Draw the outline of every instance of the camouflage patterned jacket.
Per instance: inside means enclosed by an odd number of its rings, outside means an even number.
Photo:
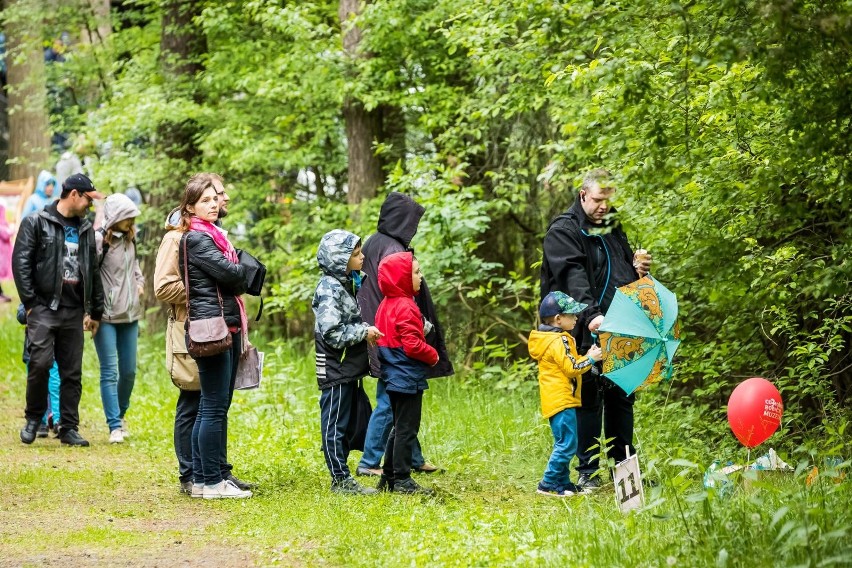
[[[317,286],[312,303],[315,319],[316,367],[318,386],[323,390],[339,384],[358,380],[368,373],[369,364],[367,350],[367,325],[362,320],[356,298],[358,284],[351,274],[345,271],[352,253],[360,240],[355,234],[341,230],[332,230],[322,238],[317,255],[317,260],[323,274]]]

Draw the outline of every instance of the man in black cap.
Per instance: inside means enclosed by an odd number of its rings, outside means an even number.
[[[23,220],[18,233],[13,254],[13,271],[16,287],[27,314],[27,332],[30,360],[28,368],[26,400],[26,424],[19,434],[23,443],[31,444],[36,437],[40,421],[46,410],[49,371],[55,357],[60,373],[60,425],[59,438],[62,444],[87,447],[89,443],[78,433],[84,331],[97,332],[103,308],[103,291],[98,272],[94,227],[84,217],[95,199],[103,199],[89,178],[81,174],[74,174],[65,180],[59,200]]]

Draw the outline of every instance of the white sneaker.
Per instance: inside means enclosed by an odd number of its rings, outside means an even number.
[[[109,441],[110,444],[123,443],[124,441],[124,436],[123,432],[120,428],[116,428],[110,432]]]
[[[215,485],[205,485],[203,489],[203,498],[206,499],[233,498],[247,498],[252,497],[252,492],[239,489],[235,484],[230,481],[223,481]]]
[[[121,428],[124,438],[129,438],[130,434],[128,428],[128,424],[126,418],[122,418],[121,421]]]
[[[191,492],[190,494],[192,498],[203,498],[203,492],[205,485],[202,483],[194,483],[193,481]]]

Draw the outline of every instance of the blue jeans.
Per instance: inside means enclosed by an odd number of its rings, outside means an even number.
[[[130,397],[135,383],[138,330],[138,322],[113,324],[102,321],[94,337],[94,341],[100,364],[100,391],[107,424],[110,431],[121,427],[121,421],[130,405]]]
[[[192,433],[193,482],[209,485],[219,484],[223,479],[223,459],[227,450],[227,417],[233,394],[242,338],[241,331],[232,333],[232,348],[220,354],[195,359],[199,369],[201,397],[197,416]]]
[[[372,469],[379,468],[393,423],[393,414],[390,399],[386,391],[386,383],[381,379],[377,379],[376,406],[373,410],[368,426],[365,440],[364,451],[358,467]],[[425,461],[422,452],[419,439],[415,439],[412,449],[412,468],[416,469],[424,465]]]
[[[570,463],[577,451],[577,416],[576,409],[571,408],[560,411],[549,419],[554,439],[554,447],[544,474],[543,483],[556,487],[561,487],[570,482]]]

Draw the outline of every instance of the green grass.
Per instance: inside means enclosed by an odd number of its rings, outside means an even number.
[[[427,457],[448,472],[417,479],[439,490],[439,498],[423,499],[397,496],[347,497],[330,494],[328,476],[319,447],[319,414],[312,356],[282,342],[267,346],[267,376],[261,391],[236,393],[231,413],[229,454],[237,475],[261,484],[253,500],[208,503],[179,495],[171,434],[176,391],[163,371],[162,332],[144,329],[140,345],[137,382],[128,416],[133,437],[124,445],[110,446],[100,403],[94,347],[87,335],[80,431],[94,444],[88,449],[62,448],[53,437],[24,447],[17,435],[23,421],[25,374],[20,358],[22,328],[14,321],[13,306],[0,307],[0,415],[0,472],[5,486],[0,493],[2,564],[34,566],[50,561],[70,565],[265,565],[396,566],[404,565],[471,566],[685,566],[852,565],[852,494],[849,477],[839,484],[821,478],[813,487],[805,487],[806,461],[798,473],[766,476],[756,481],[737,480],[734,495],[724,498],[701,487],[702,470],[717,456],[745,461],[745,452],[732,444],[710,449],[696,414],[659,391],[645,394],[637,405],[637,426],[643,469],[660,484],[647,493],[647,508],[625,516],[617,510],[611,488],[590,496],[563,500],[541,497],[533,493],[550,451],[550,431],[540,416],[535,388],[505,391],[461,377],[433,381],[426,396],[422,440]],[[789,462],[823,458],[783,454]],[[354,469],[359,453],[352,454],[349,465]]]

